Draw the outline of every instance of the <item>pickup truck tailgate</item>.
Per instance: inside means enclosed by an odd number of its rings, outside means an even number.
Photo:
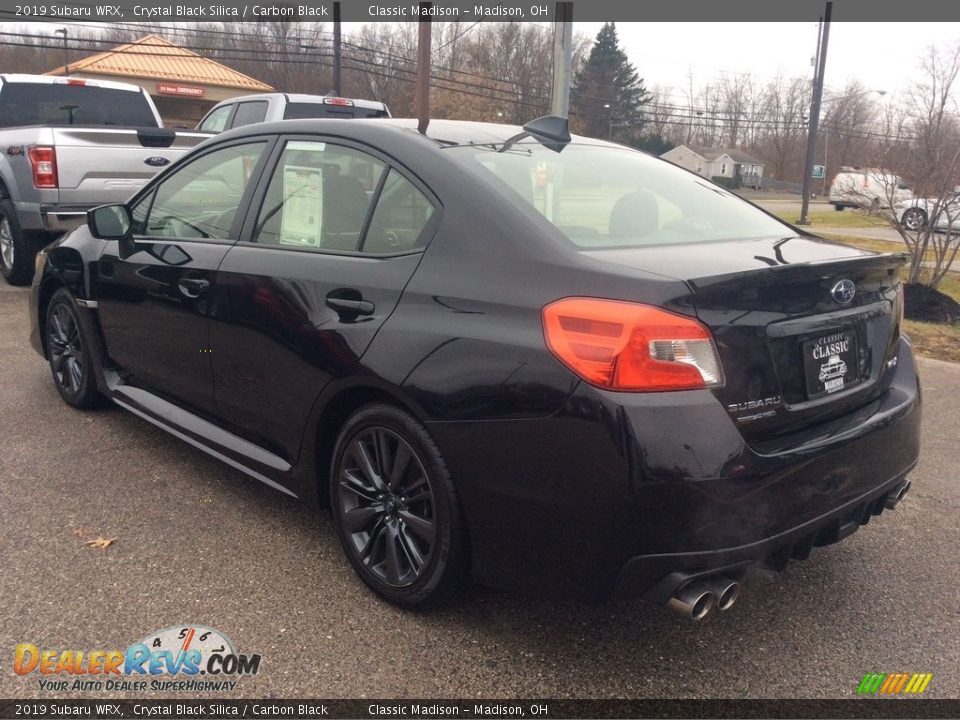
[[[179,158],[190,148],[209,137],[205,134],[178,131],[169,147],[155,146],[158,134],[164,132],[150,127],[141,131],[129,128],[58,127],[53,129],[59,181],[59,204],[63,206],[89,206],[126,201],[156,173]]]

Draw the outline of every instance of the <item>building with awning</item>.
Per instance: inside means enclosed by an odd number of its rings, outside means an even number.
[[[247,94],[273,91],[272,86],[166,40],[152,33],[137,40],[68,64],[70,77],[125,82],[142,86],[151,96],[166,126],[193,128],[208,110],[218,102]],[[66,69],[62,66],[46,73],[50,75],[64,75]]]

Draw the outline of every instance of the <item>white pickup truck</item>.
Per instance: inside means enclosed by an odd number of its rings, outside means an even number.
[[[35,252],[53,238],[85,221],[87,210],[98,205],[125,201],[152,176],[210,135],[191,132],[177,132],[165,128],[148,94],[141,87],[120,83],[38,75],[0,74],[0,274],[11,284],[27,284],[33,276]]]
[[[367,118],[392,117],[389,108],[383,103],[378,101],[306,94],[264,93],[237,97],[223,101],[211,109],[198,124],[197,129],[202,132],[218,133],[227,130],[255,123],[294,119],[327,118]]]

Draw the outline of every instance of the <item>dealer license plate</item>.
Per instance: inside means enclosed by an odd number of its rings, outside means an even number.
[[[842,329],[805,342],[802,348],[808,399],[812,399],[842,391],[856,384],[859,380],[857,369],[857,349],[855,332],[851,329]]]

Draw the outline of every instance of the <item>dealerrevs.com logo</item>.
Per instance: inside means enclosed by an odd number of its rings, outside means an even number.
[[[88,691],[129,692],[166,690],[171,691],[231,691],[237,686],[237,676],[256,675],[259,671],[261,658],[259,654],[239,654],[228,637],[215,629],[198,625],[184,625],[165,628],[150,634],[123,650],[73,650],[43,649],[32,643],[20,643],[15,647],[13,668],[15,673],[22,676],[37,675],[41,691]]]

